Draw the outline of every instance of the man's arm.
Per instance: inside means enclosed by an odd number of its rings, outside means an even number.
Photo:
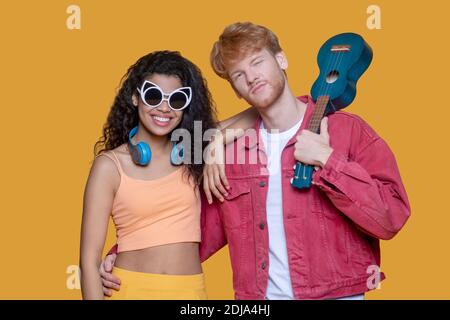
[[[200,258],[201,262],[203,262],[216,252],[218,251],[227,244],[227,240],[220,216],[220,208],[218,203],[216,201],[209,205],[203,192],[201,192],[201,233],[202,237],[200,245]]]
[[[201,235],[202,239],[199,248],[201,262],[207,260],[208,258],[227,244],[225,233],[222,224],[219,212],[219,205],[215,202],[209,205],[203,192],[201,192]],[[111,248],[106,257],[102,262],[100,266],[100,273],[103,286],[103,291],[105,295],[110,296],[113,294],[112,289],[117,291],[120,290],[120,279],[111,273],[112,268],[114,264],[117,251],[117,244]]]
[[[99,270],[103,287],[102,287],[104,295],[111,297],[113,293],[112,289],[113,290],[119,291],[120,289],[121,280],[112,273],[112,272],[117,254],[117,244],[112,247],[101,264]]]
[[[410,215],[410,207],[405,189],[403,185],[394,155],[388,146],[380,137],[376,136],[367,144],[361,147],[352,160],[334,149],[324,166],[313,174],[313,183],[323,190],[336,207],[356,224],[360,230],[376,238],[387,240],[393,238],[405,224]]]
[[[106,255],[107,256],[113,254],[117,254],[118,245],[116,244],[112,247],[111,248]]]

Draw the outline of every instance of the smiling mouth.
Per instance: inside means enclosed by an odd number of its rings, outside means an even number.
[[[169,122],[170,120],[170,118],[163,117],[153,116],[152,117],[152,118],[160,122]]]
[[[171,119],[170,117],[162,117],[154,115],[150,115],[154,123],[159,126],[163,127],[169,125],[169,123]]]

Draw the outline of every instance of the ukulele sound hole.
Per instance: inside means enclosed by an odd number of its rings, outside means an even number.
[[[326,82],[330,84],[334,83],[338,78],[339,76],[339,72],[337,71],[333,71],[329,72],[329,73],[326,78]]]

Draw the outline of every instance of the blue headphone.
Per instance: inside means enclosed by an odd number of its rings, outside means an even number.
[[[151,160],[152,154],[150,146],[146,142],[141,141],[134,145],[131,140],[137,132],[138,127],[136,126],[130,131],[128,143],[129,149],[133,162],[138,165],[145,166],[149,164]],[[170,160],[173,165],[181,165],[184,159],[184,149],[181,145],[180,149],[174,141],[171,153]]]

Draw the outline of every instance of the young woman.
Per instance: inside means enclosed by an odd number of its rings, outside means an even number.
[[[196,66],[176,52],[160,51],[144,56],[128,69],[111,109],[103,131],[103,137],[96,144],[96,156],[89,175],[85,190],[81,233],[80,260],[82,295],[84,299],[104,299],[99,270],[110,214],[116,227],[117,243],[117,256],[113,273],[121,279],[121,289],[111,297],[118,299],[206,299],[203,274],[199,258],[200,224],[200,205],[199,186],[203,170],[203,163],[195,164],[193,152],[187,152],[171,141],[171,134],[176,129],[186,129],[191,135],[191,150],[194,150],[194,121],[201,121],[202,132],[215,127],[215,109],[205,80]],[[204,142],[198,142],[204,147]]]

